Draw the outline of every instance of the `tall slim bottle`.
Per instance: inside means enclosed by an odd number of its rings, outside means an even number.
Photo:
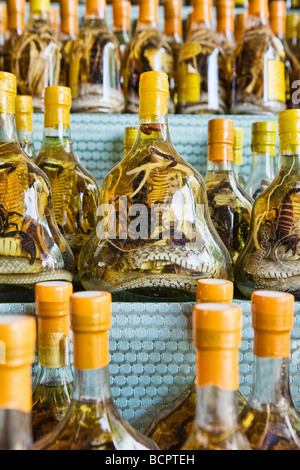
[[[238,306],[215,303],[199,303],[193,309],[193,328],[194,342],[196,349],[196,392],[197,396],[195,421],[185,443],[181,446],[181,450],[250,450],[250,445],[247,438],[238,422],[237,392],[239,385],[239,350],[241,343],[242,317],[242,309]]]
[[[249,235],[245,246],[236,263],[234,271],[235,284],[237,288],[246,298],[250,298],[253,291],[263,289],[275,290],[289,292],[295,295],[296,299],[300,299],[300,269],[299,262],[300,258],[299,229],[299,196],[300,142],[300,110],[292,109],[280,113],[278,118],[279,134],[279,168],[273,181],[268,187],[256,200],[253,207]]]
[[[128,46],[131,40],[131,5],[130,1],[126,0],[117,0],[112,3],[113,19],[113,31],[120,44],[120,48],[122,60],[124,59],[126,47]]]
[[[62,46],[50,23],[50,0],[30,0],[30,16],[23,33],[17,41],[12,51],[12,72],[17,76],[18,94],[31,95],[35,112],[44,112],[43,102],[45,87],[59,85],[61,66]]]
[[[139,0],[139,13],[136,28],[125,57],[124,84],[124,90],[126,101],[126,111],[129,113],[138,113],[139,109],[139,83],[141,74],[148,71],[165,72],[169,78],[169,92],[168,111],[172,114],[175,110],[173,99],[173,91],[175,67],[172,50],[165,37],[160,31],[158,27],[158,0]]]
[[[34,285],[38,282],[50,280],[63,280],[71,282],[73,278],[74,258],[69,246],[60,232],[56,222],[53,208],[52,195],[49,180],[36,164],[25,156],[18,142],[15,121],[16,77],[9,73],[0,71],[0,142],[1,146],[0,161],[0,213],[1,219],[0,242],[0,297],[8,301],[15,300],[17,294],[19,302],[34,300]]]
[[[115,36],[109,29],[106,22],[106,0],[87,0],[86,4],[85,17],[78,36],[72,45],[70,56],[70,64],[69,85],[72,90],[73,103],[72,108],[74,112],[97,113],[121,113],[124,109],[125,102],[123,92],[121,86],[121,56],[119,44]]]
[[[175,70],[180,49],[183,43],[182,10],[182,0],[166,0],[163,5],[164,5],[164,35],[166,36],[167,40],[171,47],[173,52],[175,63]]]
[[[300,450],[300,415],[294,406],[291,396],[290,389],[289,364],[290,352],[290,337],[294,319],[294,296],[288,293],[264,290],[253,292],[251,297],[252,305],[252,324],[254,331],[254,379],[253,392],[240,417],[240,422],[254,450]]]
[[[167,112],[168,86],[168,77],[166,73],[152,71],[142,74],[140,81],[140,97],[139,126],[136,140],[132,149],[106,177],[100,191],[99,221],[96,230],[86,244],[81,253],[79,261],[79,269],[81,282],[85,289],[108,289],[115,294],[126,294],[136,297],[195,299],[197,279],[207,277],[226,278],[230,275],[231,265],[229,254],[213,226],[209,213],[204,181],[198,172],[178,155],[170,140]]]
[[[244,191],[235,177],[233,163],[234,125],[232,120],[218,118],[208,121],[208,146],[207,169],[205,181],[207,191],[209,208],[212,220],[217,231],[223,242],[227,248],[231,256],[233,265],[243,249],[249,232],[252,208],[252,200]]]
[[[76,270],[79,254],[96,225],[96,214],[99,200],[99,187],[96,180],[81,164],[78,157],[74,152],[71,140],[70,121],[71,97],[71,90],[67,87],[48,87],[45,92],[44,136],[41,148],[35,163],[43,170],[48,177],[51,185],[55,217],[59,228],[71,247],[75,258]]]
[[[16,42],[22,34],[24,30],[25,24],[25,10],[26,0],[7,0],[7,16],[8,14],[7,23],[7,31],[5,36],[5,40],[3,48],[4,64],[3,70],[7,72],[11,72],[12,70],[11,59],[12,51]]]
[[[226,114],[228,107],[228,75],[227,60],[225,52],[218,38],[217,34],[212,27],[212,5],[211,0],[195,0],[192,2],[193,8],[189,33],[185,43],[181,49],[178,60],[177,70],[178,92],[178,112],[184,114]]]
[[[245,177],[242,170],[244,161],[243,155],[244,137],[244,127],[234,127],[234,133],[233,156],[233,161],[234,173],[236,178],[238,182],[243,189],[245,186]]]
[[[231,114],[268,114],[272,115],[286,109],[286,94],[285,71],[286,54],[282,42],[275,36],[270,27],[269,18],[268,0],[249,0],[247,26],[243,36],[238,43],[233,64],[233,74],[231,100]]]
[[[110,389],[109,362],[109,338],[108,333],[111,326],[111,295],[106,292],[85,292],[74,293],[71,298],[71,326],[73,334],[74,391],[72,401],[67,414],[53,433],[36,443],[36,450],[153,450],[158,449],[153,442],[133,429],[128,423],[121,418],[113,402]]]
[[[62,282],[46,282],[37,284],[35,288],[35,307],[38,323],[38,333],[37,346],[39,366],[39,372],[35,387],[33,391],[32,422],[33,440],[37,441],[54,430],[65,415],[70,405],[73,392],[73,373],[70,363],[69,351],[70,335],[70,313],[69,306],[73,288],[72,283]]]
[[[3,48],[5,41],[5,35],[7,28],[7,20],[8,22],[7,15],[7,7],[5,4],[1,4],[0,7],[0,70],[3,70],[4,66],[4,57]]]
[[[238,13],[235,15],[234,26],[234,34],[236,43],[242,38],[246,28],[247,20],[247,12],[240,12],[242,13]]]
[[[257,122],[252,124],[252,134],[251,147],[252,155],[251,162],[250,177],[245,187],[246,192],[255,200],[271,183],[275,177],[276,171],[276,148],[277,126],[275,121],[265,121],[263,122]]]
[[[16,98],[15,108],[16,114],[15,112],[16,127],[18,138],[23,151],[29,158],[35,160],[36,154],[33,139],[33,105],[31,96],[21,95],[17,95]]]
[[[32,392],[31,369],[35,357],[36,325],[34,317],[22,315],[0,315],[0,381],[1,385],[0,390],[0,450],[31,450],[33,442],[32,436],[31,417]]]
[[[156,442],[156,443],[161,450],[178,450],[185,442],[195,422],[197,393],[195,382],[178,398],[160,410],[157,416],[146,431],[146,435]],[[196,303],[214,303],[231,304],[233,300],[233,295],[234,287],[231,281],[219,279],[203,279],[198,281],[197,286]],[[245,407],[246,400],[239,391],[237,398],[238,402],[239,412]]]
[[[70,54],[73,42],[74,42],[78,35],[79,29],[78,6],[78,0],[62,0],[60,3],[60,28],[59,37],[62,44],[63,50],[62,62],[61,66],[62,70],[61,77],[61,81],[65,79],[65,85],[69,87],[70,67]]]
[[[286,57],[285,63],[286,83],[286,100],[288,108],[295,108],[296,103],[293,102],[294,81],[298,80],[299,76],[300,76],[299,72],[300,64],[298,60],[294,54],[289,47],[286,38],[286,0],[276,0],[276,2],[270,2],[269,6],[270,16],[270,26],[273,32],[278,39],[282,42],[284,49]]]

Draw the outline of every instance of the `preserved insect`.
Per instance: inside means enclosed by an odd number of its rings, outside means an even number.
[[[17,41],[12,51],[12,73],[16,75],[19,94],[28,95],[32,96],[34,109],[37,113],[44,110],[43,103],[44,91],[47,86],[59,85],[60,73],[60,67],[62,55],[62,46],[51,26],[49,17],[50,5],[50,0],[31,0],[30,5],[30,18],[23,33]]]
[[[87,0],[85,18],[77,38],[72,45],[70,56],[70,66],[69,85],[72,90],[72,96],[73,100],[72,109],[74,112],[97,113],[121,113],[124,109],[124,97],[121,85],[121,57],[119,44],[115,36],[108,28],[105,18],[106,4],[105,0]]]
[[[233,121],[228,119],[215,119],[208,122],[208,163],[205,181],[211,218],[218,233],[229,252],[231,256],[233,265],[243,249],[248,236],[250,225],[252,206],[252,200],[244,191],[236,180],[233,169],[233,153],[234,131]]]
[[[1,115],[0,140],[0,275],[1,293],[4,297],[9,292],[18,290],[18,295],[20,300],[22,287],[31,296],[32,287],[38,282],[45,280],[65,280],[71,282],[73,278],[74,258],[68,245],[59,230],[55,220],[52,202],[52,195],[49,181],[43,172],[23,153],[15,135],[15,106],[16,80],[14,75],[2,72],[0,76],[0,105]]]
[[[216,34],[211,27],[211,2],[208,0],[203,1],[195,0],[194,4],[194,8],[191,20],[191,29],[186,42],[181,49],[178,60],[177,72],[178,88],[178,112],[185,114],[226,114],[228,107],[228,82],[229,72],[226,54]]]
[[[125,65],[124,74],[124,90],[126,101],[126,111],[129,113],[138,113],[139,107],[139,80],[142,73],[148,71],[154,71],[163,72],[167,74],[169,78],[169,89],[168,112],[171,113],[175,112],[174,99],[174,75],[175,65],[172,50],[164,35],[162,35],[158,28],[158,0],[141,0],[139,6],[139,16],[135,32],[127,49],[124,61]]]
[[[236,286],[245,297],[249,298],[254,290],[261,289],[266,289],[290,292],[295,295],[296,299],[300,299],[299,280],[299,248],[300,194],[299,171],[300,164],[299,149],[300,136],[298,129],[300,118],[300,110],[287,110],[279,114],[279,126],[280,146],[279,169],[273,181],[268,187],[257,199],[253,207],[249,237],[242,253],[237,261],[234,274]]]
[[[205,186],[201,176],[177,154],[170,140],[167,121],[168,78],[166,74],[157,72],[147,72],[141,76],[140,87],[140,124],[136,140],[132,149],[118,165],[107,176],[102,185],[100,193],[101,218],[94,233],[82,250],[79,261],[80,278],[85,289],[107,289],[114,293],[125,291],[131,294],[148,297],[175,298],[190,298],[195,296],[197,279],[205,277],[226,278],[230,275],[231,263],[229,255],[214,228],[209,215],[207,204]]]
[[[238,42],[233,64],[232,98],[231,107],[231,114],[271,114],[280,112],[286,108],[286,98],[285,65],[286,55],[283,44],[274,34],[269,26],[268,17],[268,4],[267,0],[249,0],[249,6],[247,26],[242,39]]]

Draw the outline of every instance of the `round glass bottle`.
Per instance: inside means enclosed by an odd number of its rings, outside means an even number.
[[[178,155],[170,140],[167,118],[168,76],[161,72],[147,72],[141,75],[140,86],[140,123],[136,140],[133,148],[126,156],[106,177],[101,187],[99,221],[97,229],[81,252],[79,263],[80,278],[85,290],[96,289],[109,290],[114,293],[127,291],[136,296],[163,298],[195,298],[197,279],[205,277],[226,278],[230,275],[231,265],[229,254],[214,228],[209,213],[204,181],[198,172]]]
[[[272,183],[256,200],[253,207],[250,230],[246,245],[235,265],[234,275],[236,287],[248,299],[254,290],[265,289],[290,292],[295,295],[296,299],[300,300],[300,279],[299,226],[300,214],[298,214],[300,185],[299,177],[300,165],[300,110],[285,110],[279,114],[279,169]]]

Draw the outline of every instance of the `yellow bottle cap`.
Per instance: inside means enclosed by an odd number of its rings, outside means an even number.
[[[278,128],[280,141],[279,146],[279,152],[283,151],[287,149],[287,147],[300,145],[300,109],[288,109],[279,113],[278,118]]]
[[[294,305],[295,301],[294,296],[288,293],[272,291],[254,291],[251,296],[252,320],[252,324],[254,331],[254,354],[259,357],[290,357],[290,333],[293,328],[294,310]]]
[[[141,74],[140,79],[139,85],[140,101],[139,114],[140,120],[146,116],[167,114],[168,110],[167,105],[167,101],[169,89],[168,75],[163,72],[149,71]]]
[[[111,328],[111,294],[107,292],[92,291],[74,293],[71,298],[71,325],[74,335],[73,340],[74,348],[74,367],[80,370],[101,368],[106,366],[109,362],[108,330]]]
[[[298,30],[298,26],[300,22],[300,14],[298,13],[294,13],[292,14],[288,14],[286,18],[286,38],[288,39],[292,39],[297,38]]]
[[[16,78],[13,74],[6,72],[0,72],[0,112],[10,114],[15,114],[15,102],[17,89]]]
[[[21,113],[19,114],[28,113],[33,113],[33,106],[32,97],[28,95],[17,95],[16,98],[16,102],[15,109],[16,113]]]
[[[67,87],[56,86],[52,86],[45,89],[45,94],[44,101],[45,107],[44,124],[45,128],[57,128],[61,123],[65,126],[70,126],[70,112],[72,101],[71,93],[71,89]]]
[[[30,11],[31,13],[38,12],[44,12],[49,13],[50,11],[50,0],[30,0]]]
[[[201,279],[197,281],[196,302],[209,302],[232,303],[234,291],[234,286],[232,282],[227,280],[217,279]]]
[[[241,127],[235,127],[234,130],[234,137],[233,156],[233,160],[235,165],[242,165],[243,163],[243,147],[244,133],[244,129]]]
[[[268,152],[272,156],[276,156],[276,147],[277,127],[276,122],[272,121],[263,121],[261,122],[257,122],[253,123],[252,128],[252,135],[251,146],[252,152],[255,152],[259,154],[263,154]]]
[[[234,123],[231,119],[221,118],[217,118],[209,121],[208,124],[208,160],[214,163],[219,164],[225,161],[233,161],[234,128]]]
[[[196,380],[197,386],[215,386],[227,390],[237,390],[239,385],[238,382],[238,351],[241,344],[242,320],[242,311],[240,307],[228,304],[218,303],[197,303],[193,310],[193,325],[194,343],[196,347]]]

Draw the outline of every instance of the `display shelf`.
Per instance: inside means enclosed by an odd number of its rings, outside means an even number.
[[[121,160],[123,153],[123,143],[125,127],[138,125],[138,116],[125,114],[115,115],[85,114],[71,114],[71,132],[74,148],[84,166],[96,177],[100,184],[109,171]],[[271,119],[277,121],[277,116],[235,115],[222,116],[206,115],[169,115],[170,132],[172,141],[178,153],[204,176],[206,172],[207,150],[207,128],[209,119],[227,117],[234,120],[235,126],[244,127],[244,163],[242,171],[246,178],[249,176],[251,156],[251,128],[253,122]],[[38,152],[43,136],[43,114],[34,114],[34,141]]]
[[[114,302],[112,310],[112,327],[110,331],[110,366],[112,395],[121,414],[126,419],[136,428],[143,431],[157,414],[160,408],[180,395],[194,380],[195,358],[192,329],[192,303],[132,303]],[[235,301],[234,303],[241,306],[243,311],[243,336],[240,351],[240,389],[247,399],[251,391],[253,380],[253,332],[251,324],[251,306],[249,301]],[[291,375],[291,392],[296,405],[300,406],[300,303],[296,303],[294,325],[292,332],[290,369]],[[5,313],[34,315],[34,304],[0,304],[0,315]],[[72,340],[71,338],[70,357],[72,357]]]

